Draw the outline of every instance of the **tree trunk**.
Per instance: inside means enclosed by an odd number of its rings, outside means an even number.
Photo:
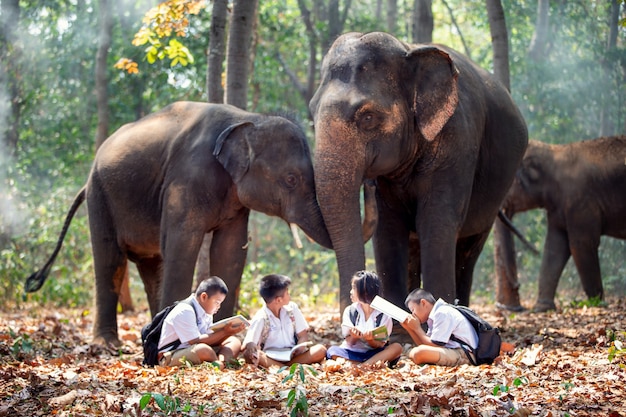
[[[112,20],[111,15],[111,5],[108,0],[99,0],[99,44],[96,57],[95,70],[95,82],[96,90],[98,119],[96,132],[95,145],[97,150],[108,136],[109,126],[108,92],[107,91],[108,84],[107,71],[107,62],[108,52],[111,45]]]
[[[236,106],[242,109],[246,109],[247,105],[247,89],[250,59],[250,47],[252,39],[252,33],[256,16],[257,0],[234,0],[232,18],[229,33],[227,59],[227,70],[225,99],[226,103]]]
[[[397,26],[398,14],[397,4],[397,0],[387,0],[387,29],[390,34],[395,34]]]
[[[611,53],[616,48],[619,23],[620,0],[610,0],[611,6],[609,10],[609,33],[607,41],[605,57],[602,62],[602,69],[604,73],[604,79],[608,85],[613,79],[612,68],[615,63],[614,59],[611,59]],[[613,135],[617,129],[611,117],[611,106],[609,103],[610,97],[612,93],[609,91],[604,91],[603,94],[605,105],[600,108],[600,126],[599,137]]]
[[[501,306],[514,310],[521,309],[518,291],[519,287],[515,255],[515,246],[511,232],[500,219],[496,217],[494,228],[494,257],[496,280],[496,299]],[[492,38],[494,75],[510,92],[510,79],[508,57],[508,34],[503,10],[500,0],[486,0],[487,10]]]
[[[19,137],[19,124],[22,108],[20,78],[21,47],[17,41],[17,30],[19,26],[20,14],[20,9],[19,0],[1,0],[0,6],[0,86],[6,86],[7,90],[6,92],[10,107],[8,110],[8,115],[5,126],[0,126],[0,141],[4,136],[5,144],[0,143],[0,147],[6,144],[5,154],[14,155],[16,151]]]
[[[531,40],[531,43],[529,47],[529,57],[536,62],[544,59],[549,30],[549,0],[538,0],[537,16],[536,21],[535,31]]]
[[[206,87],[208,95],[208,102],[213,103],[224,103],[224,90],[222,84],[223,63],[225,55],[228,0],[214,0],[213,5],[210,28],[209,46],[207,52],[207,74]]]
[[[432,33],[434,29],[434,20],[432,10],[432,0],[414,0],[413,9],[412,31],[413,43],[432,43]]]
[[[500,0],[486,0],[487,10],[491,34],[492,38],[494,74],[499,81],[510,91],[510,81],[508,51],[508,35],[503,8]]]

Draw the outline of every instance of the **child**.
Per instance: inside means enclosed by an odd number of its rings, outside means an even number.
[[[243,341],[244,357],[247,363],[254,364],[266,368],[274,365],[278,366],[289,365],[296,363],[308,364],[320,362],[325,358],[326,348],[322,345],[313,345],[309,348],[305,347],[295,352],[290,359],[282,362],[269,357],[265,351],[280,349],[291,348],[308,340],[308,325],[304,317],[296,304],[290,301],[289,287],[291,283],[290,278],[284,275],[272,274],[262,277],[260,285],[260,294],[264,300],[265,306],[257,312],[251,321],[249,329]]]
[[[341,357],[356,363],[374,364],[378,362],[386,362],[393,366],[402,353],[402,346],[398,343],[389,344],[388,337],[383,340],[377,340],[372,333],[372,330],[382,325],[387,328],[387,335],[391,334],[393,324],[391,317],[372,308],[370,304],[376,295],[380,295],[381,282],[376,273],[368,271],[359,271],[353,276],[350,294],[353,304],[344,310],[342,322],[342,333],[345,339],[340,346],[332,346],[328,349],[327,358],[334,359]]]
[[[410,293],[406,299],[405,304],[412,314],[401,325],[406,329],[413,340],[418,346],[412,349],[408,357],[418,364],[431,364],[447,366],[453,366],[470,363],[466,352],[455,339],[459,339],[474,350],[478,344],[478,336],[470,323],[461,313],[441,299],[436,301],[432,294],[422,289],[416,289]],[[429,332],[425,333],[420,325],[427,322]]]
[[[193,364],[199,364],[203,362],[217,362],[218,366],[223,370],[224,364],[236,357],[240,353],[241,341],[233,335],[242,330],[244,326],[234,327],[232,323],[215,332],[209,329],[213,322],[213,315],[218,311],[228,292],[228,288],[221,278],[214,276],[200,282],[194,294],[177,304],[166,317],[163,323],[159,344],[159,364],[163,366],[182,365],[187,361]],[[171,347],[178,339],[182,343],[176,348]]]

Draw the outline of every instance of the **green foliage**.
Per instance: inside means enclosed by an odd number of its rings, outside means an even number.
[[[188,400],[183,403],[179,397],[171,397],[171,396],[158,393],[147,392],[141,396],[139,404],[141,410],[153,413],[156,413],[150,415],[157,415],[168,416],[172,415],[181,416],[195,416],[204,415],[209,411],[207,406],[203,405],[199,405],[195,410],[193,405]],[[158,410],[153,410],[150,404],[152,400],[158,406]]]
[[[282,372],[288,369],[288,373],[281,383],[294,382],[287,394],[287,407],[290,411],[290,416],[294,417],[299,416],[308,416],[308,402],[306,396],[306,390],[304,386],[306,383],[306,374],[307,372],[317,376],[316,370],[311,365],[304,365],[297,363],[295,363],[288,367],[281,367],[278,372]],[[298,383],[298,377],[300,381]]]
[[[624,346],[624,340],[626,340],[626,331],[615,331],[607,330],[607,335],[610,342],[611,342],[608,351],[608,358],[609,362],[626,357],[626,346]],[[621,368],[625,365],[620,364]]]

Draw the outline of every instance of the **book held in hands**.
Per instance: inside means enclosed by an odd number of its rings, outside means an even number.
[[[379,296],[375,296],[373,300],[370,304],[371,307],[381,312],[386,314],[401,323],[405,321],[406,318],[412,314],[399,307]]]
[[[281,362],[287,362],[291,360],[295,357],[307,351],[313,343],[310,341],[302,342],[303,343],[298,344],[291,348],[287,348],[265,349],[264,351],[267,356],[272,359]]]
[[[249,327],[250,323],[246,318],[240,315],[230,317],[226,318],[212,324],[209,329],[215,332],[221,329],[230,323],[233,323],[233,327],[240,331],[244,330]]]

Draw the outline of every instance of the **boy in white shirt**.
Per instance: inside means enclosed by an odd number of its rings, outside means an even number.
[[[195,364],[199,364],[203,362],[215,362],[222,369],[227,362],[234,358],[240,353],[241,341],[233,335],[243,330],[243,326],[236,327],[231,323],[214,332],[208,328],[213,324],[213,315],[218,311],[228,292],[228,288],[221,278],[214,276],[202,281],[193,294],[178,303],[166,317],[164,321],[159,342],[159,365],[164,366],[183,365],[186,361]],[[180,345],[173,347],[178,341],[180,341]]]
[[[422,289],[416,289],[407,296],[405,304],[412,314],[401,325],[406,329],[413,340],[418,346],[409,351],[409,357],[417,364],[430,364],[448,366],[453,366],[470,363],[467,353],[455,339],[460,340],[474,350],[478,344],[478,337],[470,322],[456,309],[441,299],[436,301],[431,293]],[[425,333],[421,326],[424,322],[428,324],[428,331]]]
[[[264,350],[281,349],[291,348],[298,344],[308,341],[308,325],[297,304],[291,301],[289,292],[290,278],[283,275],[271,274],[263,277],[260,284],[260,294],[265,302],[265,306],[258,311],[252,319],[247,333],[243,342],[243,355],[247,363],[254,364],[266,368],[274,365],[279,366],[290,365],[294,363],[309,364],[322,361],[326,354],[326,348],[319,344],[303,348],[294,354],[290,360],[282,362],[273,359],[267,356]]]

